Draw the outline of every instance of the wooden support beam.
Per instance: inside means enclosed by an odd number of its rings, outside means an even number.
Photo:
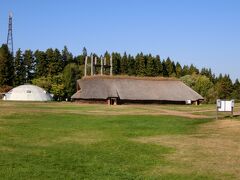
[[[91,76],[93,76],[93,54],[91,57]]]
[[[94,68],[94,75],[96,75],[96,69],[97,61],[97,57],[95,57]]]
[[[101,75],[103,75],[103,57],[101,57]]]
[[[106,57],[104,57],[104,67],[106,64]]]
[[[86,55],[85,60],[85,71],[84,75],[86,78],[87,74],[87,63],[88,57]]]
[[[94,65],[97,65],[97,57],[95,57],[95,60]]]
[[[113,74],[113,73],[112,70],[113,72],[113,67],[112,56],[110,58],[110,76],[114,75]]]

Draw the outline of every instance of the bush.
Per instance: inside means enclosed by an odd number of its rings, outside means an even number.
[[[68,64],[64,69],[63,74],[63,81],[65,90],[65,94],[68,99],[76,92],[76,86],[77,80],[81,78],[82,74],[78,65],[71,63],[72,64]]]
[[[195,75],[187,75],[182,77],[181,80],[187,85],[204,97],[204,102],[207,103],[214,103],[217,97],[217,94],[215,90],[214,85],[210,80],[209,78],[203,75],[199,75],[193,74]]]

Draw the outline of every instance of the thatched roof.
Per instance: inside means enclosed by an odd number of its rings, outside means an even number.
[[[156,78],[139,78],[133,77],[135,78],[127,77],[100,77],[96,76],[98,77],[85,78],[77,81],[79,89],[72,97],[72,99],[106,99],[110,97],[114,97],[118,98],[122,100],[146,100],[153,101],[157,100],[162,101],[180,101],[193,100],[191,101],[203,100],[203,97],[182,82],[178,80],[174,79]]]
[[[166,81],[179,80],[174,77],[144,77],[136,76],[120,75],[116,75],[112,76],[106,75],[96,75],[94,76],[87,76],[82,78],[85,79],[98,79],[96,78],[101,79],[127,79],[142,80],[152,80],[157,81],[162,80],[160,81],[164,80]]]

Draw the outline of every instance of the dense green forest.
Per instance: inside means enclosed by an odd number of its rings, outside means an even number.
[[[84,60],[87,55],[87,49],[83,47],[82,54],[74,56],[68,50],[66,46],[61,50],[49,48],[45,51],[36,50],[34,53],[32,50],[26,50],[23,52],[19,48],[14,56],[9,51],[7,45],[3,44],[0,48],[0,92],[6,92],[12,88],[26,83],[38,85],[38,86],[42,87],[54,95],[55,100],[62,100],[69,99],[76,90],[76,80],[83,76],[84,68]],[[180,78],[184,83],[188,85],[204,97],[206,103],[215,102],[216,98],[240,100],[240,83],[238,79],[233,83],[229,75],[220,74],[218,77],[208,68],[199,69],[192,64],[190,65],[181,65],[180,63],[172,61],[170,58],[165,59],[161,59],[159,55],[155,56],[148,54],[147,55],[140,53],[135,56],[125,53],[123,55],[115,52],[111,54],[113,59],[113,74],[116,75],[142,76],[155,77],[159,76]],[[110,59],[110,55],[107,51],[103,56],[106,57],[108,64]],[[100,56],[94,54],[90,54],[96,57],[100,61]]]

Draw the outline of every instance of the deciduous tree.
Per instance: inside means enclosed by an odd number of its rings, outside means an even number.
[[[81,78],[82,73],[80,71],[79,66],[75,65],[77,64],[70,63],[72,64],[68,64],[64,69],[63,74],[63,82],[65,90],[66,97],[69,98],[76,92],[76,86],[77,80]]]

